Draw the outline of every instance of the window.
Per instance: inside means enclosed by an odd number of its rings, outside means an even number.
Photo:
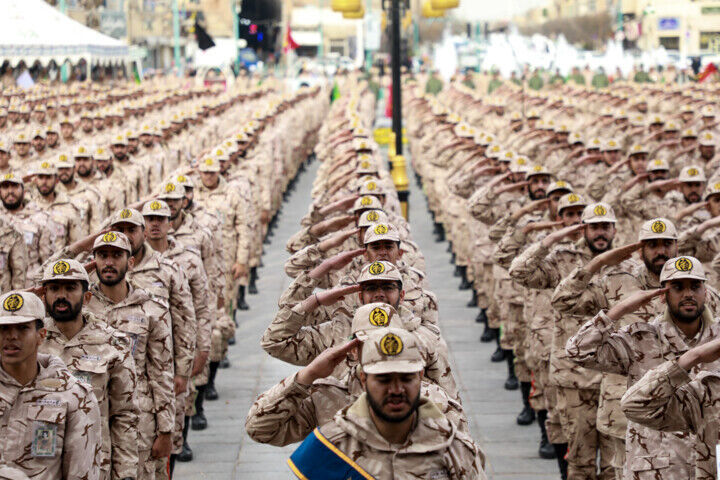
[[[659,43],[667,50],[679,50],[679,46],[680,36],[666,36],[659,38]]]
[[[700,32],[700,50],[708,50],[712,49],[711,43],[716,42],[720,42],[720,31],[718,32]],[[714,40],[714,38],[718,38],[718,40]]]
[[[705,7],[701,7],[701,14],[706,15],[716,15],[720,14],[720,6],[703,6]]]

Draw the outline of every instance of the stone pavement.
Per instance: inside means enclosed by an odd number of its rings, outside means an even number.
[[[299,229],[299,219],[306,213],[312,183],[317,167],[315,162],[299,179],[296,188],[285,204],[271,245],[266,246],[258,287],[261,293],[248,299],[251,309],[238,316],[237,342],[229,351],[230,369],[219,371],[216,383],[220,398],[217,402],[205,402],[209,428],[201,432],[190,431],[189,442],[196,456],[192,463],[177,463],[174,477],[178,480],[212,479],[223,480],[262,480],[294,478],[285,463],[295,446],[280,448],[255,443],[245,433],[244,420],[250,406],[257,395],[299,369],[268,356],[259,346],[260,337],[277,310],[277,299],[290,282],[282,268],[288,256],[284,249],[285,241]],[[503,386],[507,371],[505,364],[494,364],[489,361],[495,344],[482,344],[478,340],[483,327],[474,323],[475,309],[465,308],[471,293],[457,290],[458,279],[454,278],[446,243],[435,243],[432,234],[432,223],[423,194],[415,184],[413,175],[409,173],[411,188],[409,217],[414,240],[419,244],[426,259],[430,288],[438,295],[440,306],[440,325],[449,346],[455,372],[474,438],[480,443],[487,457],[486,468],[489,478],[495,480],[554,480],[558,478],[556,461],[538,459],[539,427],[535,424],[522,428],[514,422],[521,408],[520,393],[504,391]]]

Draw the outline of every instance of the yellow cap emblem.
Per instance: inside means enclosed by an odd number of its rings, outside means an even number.
[[[82,154],[85,153],[86,153],[86,149],[83,147],[79,147],[78,152]]]
[[[543,169],[543,167],[539,165],[537,165],[533,167],[533,171],[536,172],[541,172]]]
[[[3,179],[6,180],[10,180],[14,178],[15,177],[13,173],[8,173],[4,175]]]
[[[604,216],[607,214],[607,210],[605,207],[601,205],[597,205],[594,209],[593,211],[595,215],[600,216]]]
[[[564,181],[560,180],[556,182],[556,187],[561,188],[565,188],[567,187],[567,183]]]
[[[379,275],[385,272],[385,268],[383,264],[379,262],[374,262],[376,263],[371,264],[368,270],[370,274],[375,275]]]
[[[575,203],[579,201],[581,199],[575,194],[573,193],[568,195],[567,199],[569,203]]]
[[[374,221],[378,220],[379,216],[377,212],[373,211],[369,211],[366,217],[368,221],[374,222]]]
[[[699,175],[699,173],[698,169],[694,168],[690,168],[689,170],[688,168],[687,175],[690,176],[695,176]]]
[[[175,185],[172,183],[167,183],[164,189],[166,193],[169,193],[175,191]]]
[[[18,310],[23,307],[24,301],[23,297],[19,294],[12,294],[7,297],[3,303],[3,307],[5,311],[13,312]]]
[[[123,209],[120,213],[120,217],[123,219],[131,218],[132,214],[131,210],[127,209]]]
[[[101,154],[101,155],[105,153],[105,152],[104,148],[98,148],[96,152],[97,154]]]
[[[370,167],[370,166],[369,162],[365,161],[364,161],[360,163],[361,168],[366,169]]]
[[[62,154],[59,156],[59,160],[62,161],[67,161],[68,157],[66,156],[68,155]]]
[[[685,257],[682,257],[677,260],[676,261],[674,265],[677,271],[688,272],[686,271],[691,271],[693,267],[692,262],[692,261]]]
[[[213,160],[210,158],[206,158],[204,162],[206,166],[212,166],[213,164]]]
[[[153,201],[150,206],[150,209],[153,210],[158,210],[162,208],[162,205],[157,201]]]
[[[369,319],[370,323],[375,326],[380,327],[386,327],[389,323],[389,317],[387,313],[383,309],[378,307],[374,309],[370,312]]]
[[[48,169],[50,168],[50,164],[47,162],[42,162],[40,166],[40,167],[44,169]]]
[[[361,199],[361,205],[366,206],[372,204],[372,198],[366,196]]]
[[[103,235],[102,239],[104,242],[108,242],[111,243],[116,241],[118,237],[117,236],[114,232],[109,232],[104,235]]]
[[[366,184],[366,189],[370,191],[372,191],[376,190],[377,186],[376,183],[371,181]]]
[[[61,260],[61,261],[56,262],[54,266],[53,267],[53,274],[56,275],[62,275],[68,272],[70,268],[69,264],[66,262]]]
[[[381,339],[380,344],[380,349],[384,355],[390,356],[394,356],[400,354],[403,350],[403,344],[401,340],[396,334],[388,333]]]
[[[388,228],[387,225],[382,224],[378,224],[375,228],[374,230],[375,234],[379,235],[383,235],[387,233],[388,232]]]
[[[651,231],[654,233],[663,233],[665,232],[667,228],[664,222],[659,220],[656,220],[651,226]]]
[[[181,175],[177,177],[177,181],[182,183],[187,182],[187,178],[185,176]]]

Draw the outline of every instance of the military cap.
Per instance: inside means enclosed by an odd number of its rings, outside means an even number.
[[[663,171],[667,171],[670,169],[668,163],[663,159],[656,159],[648,161],[646,168],[646,172]]]
[[[614,139],[609,139],[604,142],[602,149],[604,151],[617,151],[621,149],[620,145],[618,141]]]
[[[28,131],[21,131],[16,134],[14,138],[14,143],[29,143],[32,137],[32,133]]]
[[[173,181],[179,185],[181,185],[186,188],[194,188],[195,186],[193,181],[192,178],[183,174],[180,174],[175,177]]]
[[[386,193],[382,187],[378,182],[374,180],[369,181],[365,182],[360,186],[358,194],[362,196],[369,195],[383,195]]]
[[[710,131],[706,131],[701,133],[699,140],[699,144],[702,146],[715,146],[715,139],[713,133],[709,132]]]
[[[171,213],[170,209],[166,202],[162,200],[154,200],[146,202],[143,206],[142,213],[143,216],[155,216],[170,217]]]
[[[56,166],[52,163],[48,161],[42,161],[34,166],[33,173],[36,175],[57,175],[57,170]]]
[[[217,160],[211,157],[205,157],[200,161],[198,165],[198,169],[200,172],[213,173],[220,173],[220,166]]]
[[[18,290],[8,292],[0,296],[0,325],[7,325],[25,323],[40,319],[44,319],[46,313],[44,304],[38,296],[32,293]]]
[[[475,133],[475,129],[471,127],[463,122],[458,124],[454,129],[454,133],[459,137],[464,138],[470,138],[474,137]]]
[[[381,302],[375,302],[360,306],[356,310],[353,316],[351,329],[351,333],[361,340],[366,340],[369,332],[376,329],[390,326],[392,318],[397,315],[397,311],[391,305]]]
[[[566,190],[570,193],[573,192],[573,187],[569,182],[562,180],[558,180],[551,183],[547,191],[548,197],[552,193],[557,191]]]
[[[488,146],[485,152],[485,156],[488,158],[493,159],[500,159],[500,158],[503,153],[500,146],[498,144],[494,143],[491,142]],[[511,160],[506,160],[509,161]]]
[[[109,226],[113,226],[121,223],[128,223],[144,227],[145,223],[144,219],[140,211],[132,208],[125,208],[115,212],[110,218]]]
[[[362,269],[357,281],[358,284],[370,281],[380,280],[395,281],[402,283],[402,277],[399,271],[395,265],[386,261],[378,261],[365,265]]]
[[[21,175],[17,174],[13,172],[9,172],[4,174],[0,176],[0,184],[3,183],[14,183],[22,185],[24,185],[24,183]]]
[[[633,144],[628,153],[629,155],[642,154],[648,154],[649,150],[646,145],[642,144]]]
[[[93,154],[92,149],[84,145],[79,145],[74,148],[72,153],[74,158],[85,157],[93,157]]]
[[[367,227],[373,224],[378,223],[388,223],[388,217],[386,213],[382,210],[378,209],[364,211],[360,216],[357,227]]]
[[[365,195],[355,200],[352,210],[354,213],[360,210],[371,209],[377,210],[382,209],[382,205],[379,199],[372,195]]]
[[[548,176],[552,175],[550,171],[545,167],[541,165],[537,164],[529,167],[526,172],[526,180],[534,176],[544,175],[548,175]],[[518,157],[518,161],[521,157]]]
[[[386,327],[369,331],[363,343],[361,354],[361,365],[364,373],[369,374],[407,373],[421,372],[425,367],[418,340],[415,334],[403,328]]]
[[[369,226],[366,231],[364,237],[364,244],[372,243],[384,240],[388,240],[396,242],[400,241],[399,233],[397,229],[393,224],[387,223],[376,223]]]
[[[707,181],[703,168],[699,166],[687,166],[682,169],[678,178],[680,182],[703,182]]]
[[[128,144],[127,140],[127,136],[123,134],[116,134],[118,135],[114,135],[111,139],[111,144],[114,145],[126,145]]]
[[[93,153],[92,152],[92,157],[96,159],[97,160],[104,161],[102,160],[107,161],[111,160],[112,156],[112,155],[111,151],[106,148],[102,147],[97,147]]]
[[[75,163],[74,158],[70,155],[66,153],[60,153],[56,158],[55,165],[58,169],[61,168],[74,168]]]
[[[354,150],[359,151],[368,150],[372,150],[372,146],[369,140],[361,138],[358,138],[353,140],[353,146]]]
[[[663,267],[659,279],[661,284],[667,281],[686,279],[694,279],[703,281],[707,280],[702,263],[697,258],[690,256],[682,256],[668,259]]]
[[[82,264],[76,260],[72,259],[60,259],[56,261],[48,263],[44,268],[41,283],[59,280],[75,280],[84,281],[89,283],[89,277],[87,272]]]
[[[699,135],[697,135],[697,131],[693,128],[688,128],[682,131],[682,138],[695,138]]]
[[[183,199],[185,196],[184,187],[176,182],[171,181],[167,181],[161,185],[159,194],[158,198],[163,200],[166,199],[176,200],[177,199]]]
[[[617,221],[614,211],[610,205],[603,202],[599,202],[595,203],[591,203],[584,208],[581,219],[582,223],[616,223]]]
[[[11,150],[11,145],[7,143],[7,141],[3,138],[1,139],[0,140],[0,151],[5,151],[3,152],[9,153]]]
[[[131,254],[132,252],[131,246],[129,240],[122,232],[110,231],[102,235],[99,235],[95,240],[93,246],[93,251],[94,251],[104,246],[112,247],[124,250]]]
[[[672,221],[662,217],[658,217],[647,221],[642,224],[640,229],[639,236],[639,241],[655,239],[666,239],[677,240],[678,236],[676,228]]]
[[[358,157],[359,163],[356,169],[356,173],[361,174],[372,174],[378,172],[378,167],[375,161],[372,160],[368,155],[362,155]]]
[[[558,206],[558,215],[564,208],[575,207],[585,207],[589,204],[582,195],[575,193],[569,193],[564,195],[559,199]]]

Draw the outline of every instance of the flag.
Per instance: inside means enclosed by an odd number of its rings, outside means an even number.
[[[290,26],[288,25],[284,42],[283,43],[283,52],[287,52],[289,50],[293,50],[298,48],[299,46],[294,40],[292,37],[292,34]]]
[[[698,77],[698,82],[700,83],[704,82],[707,78],[714,74],[718,72],[718,70],[714,63],[709,63],[703,71]]]
[[[206,50],[215,46],[215,42],[213,40],[207,32],[196,20],[194,25],[194,29],[198,46],[202,50]]]
[[[331,99],[330,97],[331,103],[332,103],[340,97],[340,90],[338,85],[337,82],[334,82],[332,91],[331,92]]]

